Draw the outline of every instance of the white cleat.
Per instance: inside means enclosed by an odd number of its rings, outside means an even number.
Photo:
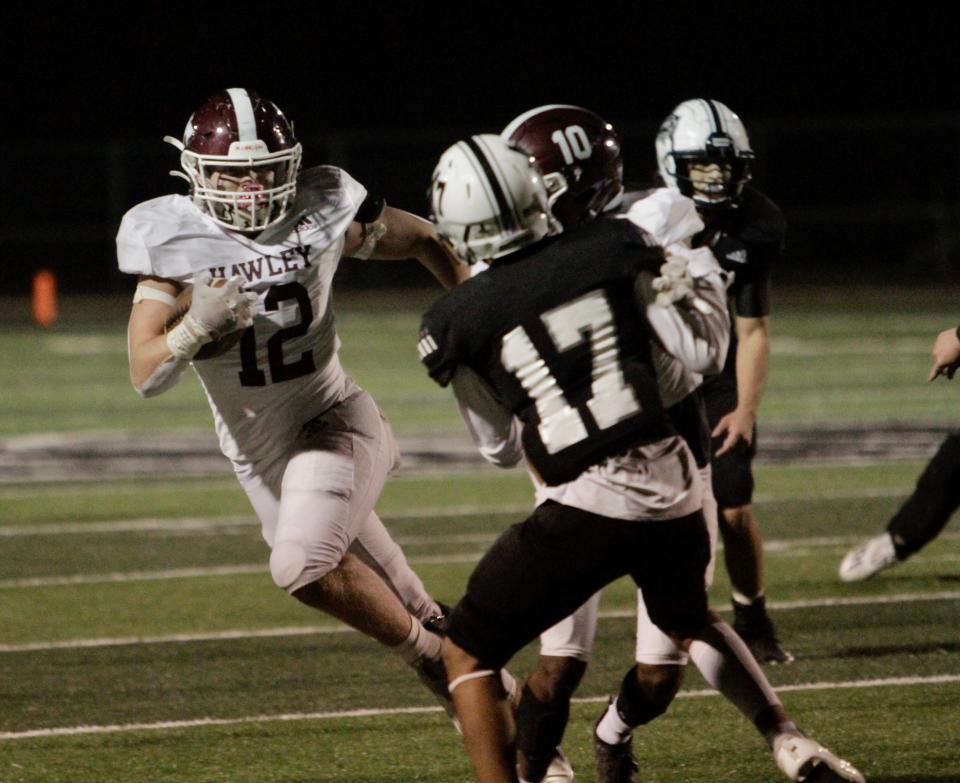
[[[864,776],[848,762],[836,756],[813,739],[801,735],[785,734],[775,738],[773,749],[774,757],[778,767],[789,779],[798,783],[866,783]]]
[[[898,563],[893,541],[889,533],[886,532],[868,540],[860,545],[850,550],[843,559],[839,568],[839,578],[845,582],[852,582],[864,580],[885,569],[892,567]]]
[[[572,766],[558,746],[556,754],[548,767],[541,783],[577,783]]]

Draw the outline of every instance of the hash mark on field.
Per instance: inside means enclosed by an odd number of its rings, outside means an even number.
[[[239,640],[254,638],[288,637],[321,634],[354,633],[354,629],[342,624],[267,628],[263,629],[237,629],[214,632],[133,637],[108,637],[8,644],[0,645],[0,654],[155,644],[179,644],[210,641]],[[952,600],[960,600],[960,591],[857,597],[829,598],[768,603],[770,609],[789,610],[843,606],[856,606]],[[635,609],[603,611],[599,613],[600,619],[622,619],[635,617]],[[732,611],[725,609],[719,609],[720,613]]]
[[[340,720],[348,718],[413,715],[442,712],[442,708],[438,706],[429,707],[374,708],[312,713],[290,713],[229,718],[203,718],[191,720],[91,726],[62,727],[0,733],[0,740],[17,740],[39,738],[171,729],[175,730],[205,727],[274,722],[284,722],[314,720]],[[871,680],[809,683],[777,687],[778,692],[791,692],[845,689],[860,689],[882,687],[906,687],[910,686],[960,683],[960,675],[937,675],[939,676],[888,678]],[[713,690],[679,691],[676,698],[694,698],[717,697],[719,693]],[[580,704],[606,703],[608,695],[595,697],[576,697],[571,701]]]

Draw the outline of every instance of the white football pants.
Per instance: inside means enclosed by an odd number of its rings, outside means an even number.
[[[384,579],[412,614],[422,620],[437,614],[438,608],[373,509],[389,472],[399,464],[399,452],[389,424],[371,396],[348,379],[345,399],[305,425],[285,456],[261,473],[239,478],[261,522],[263,536],[271,550],[271,572],[276,583],[290,593],[319,579],[335,568],[348,550],[360,557]]]

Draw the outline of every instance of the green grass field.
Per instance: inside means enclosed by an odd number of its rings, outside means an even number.
[[[240,489],[230,476],[72,481],[66,474],[55,482],[0,483],[0,783],[142,783],[147,782],[307,783],[470,780],[470,770],[455,731],[409,669],[378,645],[288,598],[272,585],[258,526]],[[846,586],[835,579],[839,559],[852,543],[879,530],[912,486],[923,462],[897,460],[861,464],[800,463],[757,467],[757,503],[767,548],[767,591],[783,638],[799,660],[767,672],[789,710],[808,732],[855,763],[873,783],[947,783],[960,781],[960,536],[955,525],[915,558],[867,583]],[[926,382],[928,351],[935,333],[956,321],[956,291],[778,291],[774,359],[762,420],[780,425],[931,423],[951,426],[956,419],[956,385]],[[40,333],[8,313],[0,339],[7,371],[0,380],[0,440],[39,432],[208,430],[209,414],[197,384],[190,379],[165,397],[142,402],[126,384],[122,302],[103,302],[97,317],[88,302],[72,301],[56,329]],[[402,474],[388,484],[378,509],[432,593],[443,601],[457,600],[474,563],[501,529],[522,517],[531,497],[525,474],[491,469]],[[424,295],[345,296],[339,314],[346,366],[378,399],[402,435],[456,433],[461,426],[446,392],[433,387],[416,363],[416,326]],[[639,731],[635,744],[645,783],[766,782],[782,779],[762,741],[730,705],[709,692],[694,669],[667,715]],[[605,590],[597,651],[572,711],[565,747],[582,783],[595,781],[588,737],[592,723],[633,657],[633,590],[623,581]],[[722,565],[712,594],[718,609],[726,611],[728,586]],[[536,651],[531,646],[510,665],[521,676],[530,670]]]

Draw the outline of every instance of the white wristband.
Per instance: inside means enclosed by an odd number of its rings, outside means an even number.
[[[188,313],[176,327],[166,333],[167,344],[173,356],[185,360],[191,360],[203,345],[212,341],[213,337],[201,324]]]

